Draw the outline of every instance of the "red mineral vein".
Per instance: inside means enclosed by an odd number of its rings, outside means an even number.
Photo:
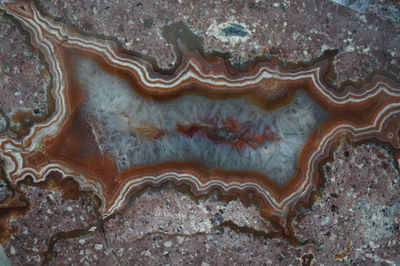
[[[271,130],[267,127],[261,134],[253,133],[252,135],[250,131],[252,127],[251,123],[245,123],[245,125],[242,125],[237,121],[232,118],[227,118],[224,123],[224,127],[219,127],[212,123],[196,124],[192,124],[188,126],[185,126],[178,124],[177,127],[178,132],[180,132],[190,137],[197,133],[203,134],[206,137],[211,140],[216,144],[226,144],[231,145],[238,148],[242,148],[248,146],[254,149],[258,148],[257,144],[261,144],[265,141],[271,141],[269,142],[275,141],[276,133]]]
[[[261,214],[265,217],[273,217],[283,225],[287,223],[287,218],[299,203],[309,201],[310,194],[321,184],[319,165],[328,158],[336,144],[345,137],[354,142],[376,139],[391,145],[398,159],[400,108],[400,87],[385,76],[376,76],[358,88],[347,86],[337,91],[326,84],[323,77],[327,72],[329,60],[322,59],[309,67],[300,67],[296,69],[283,69],[268,62],[258,62],[232,75],[220,57],[210,57],[208,61],[195,52],[188,53],[179,67],[171,74],[161,74],[153,71],[145,60],[122,53],[114,42],[82,36],[73,30],[67,31],[66,27],[40,14],[32,1],[15,2],[1,2],[0,8],[14,17],[31,36],[32,45],[40,49],[48,63],[53,82],[52,90],[56,103],[55,113],[49,120],[33,126],[28,134],[22,140],[10,135],[0,136],[0,149],[8,179],[14,183],[30,175],[37,183],[53,171],[77,180],[81,186],[94,191],[102,200],[101,212],[106,216],[121,208],[126,202],[127,197],[146,186],[156,186],[167,181],[190,186],[194,195],[205,194],[216,188],[225,196],[235,196],[252,195],[249,200],[260,204]],[[154,165],[134,167],[118,172],[116,165],[107,153],[100,152],[92,132],[91,123],[82,117],[79,108],[85,100],[75,79],[71,61],[73,56],[83,56],[96,61],[107,71],[125,78],[136,91],[144,97],[170,99],[192,91],[206,94],[211,97],[244,96],[251,98],[255,104],[267,107],[285,105],[295,90],[304,89],[310,97],[330,114],[330,118],[312,131],[299,155],[294,176],[283,186],[278,186],[263,175],[253,172],[239,172],[209,169],[194,163],[165,162]],[[177,125],[177,130],[189,136],[199,133],[219,144],[224,143],[241,148],[245,146],[256,148],[261,143],[276,140],[275,132],[266,128],[262,134],[250,134],[241,130],[236,121],[228,119],[223,127],[218,127],[212,123],[184,125]],[[164,133],[144,123],[134,129],[145,137],[158,138]]]

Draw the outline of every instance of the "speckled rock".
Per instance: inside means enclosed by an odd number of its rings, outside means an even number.
[[[400,204],[398,192],[400,179],[393,163],[393,158],[383,149],[374,145],[363,145],[355,147],[343,143],[338,148],[332,161],[325,165],[326,188],[322,192],[320,197],[311,210],[300,210],[294,220],[295,234],[302,244],[298,247],[281,238],[269,238],[246,232],[237,231],[227,227],[212,227],[214,217],[206,210],[209,205],[201,201],[197,205],[188,197],[172,191],[168,192],[146,193],[131,204],[122,216],[116,216],[105,224],[107,238],[111,247],[122,263],[130,261],[134,258],[143,263],[147,261],[154,262],[185,264],[189,263],[215,265],[229,261],[229,265],[240,265],[244,263],[255,265],[263,263],[271,265],[307,264],[314,262],[332,265],[340,263],[352,263],[368,265],[400,263],[400,258],[397,251],[400,247],[399,240]],[[244,214],[236,216],[254,219],[253,215]],[[229,210],[227,206],[239,203],[231,202],[222,207]],[[234,209],[239,210],[243,211],[243,205]],[[241,225],[252,226],[250,221]],[[240,224],[232,214],[231,219]],[[223,215],[217,216],[224,220]]]
[[[42,262],[49,239],[55,243],[48,253],[50,264],[55,265],[72,263],[89,265],[106,263],[108,265],[137,263],[142,264],[167,263],[176,264],[219,265],[227,262],[231,265],[251,264],[286,265],[309,265],[316,262],[332,265],[353,263],[367,265],[400,263],[398,254],[399,244],[399,177],[392,158],[385,149],[374,145],[351,146],[343,143],[334,154],[334,158],[324,166],[326,185],[312,209],[299,210],[294,218],[293,225],[295,235],[300,241],[298,247],[291,239],[278,237],[273,227],[261,219],[255,206],[245,207],[240,201],[220,202],[213,196],[206,200],[194,200],[189,196],[169,187],[158,190],[151,190],[133,199],[123,212],[99,224],[93,215],[93,203],[86,197],[81,197],[77,200],[62,200],[59,192],[32,187],[21,187],[34,207],[26,215],[10,219],[10,225],[18,229],[3,246],[12,263]],[[61,234],[56,232],[74,232],[71,234]]]
[[[87,197],[83,196],[76,200],[63,200],[61,191],[43,189],[36,187],[21,185],[20,189],[25,194],[26,198],[32,205],[27,214],[9,218],[9,226],[11,234],[10,238],[4,245],[4,250],[12,264],[17,265],[37,265],[44,262],[45,258],[45,254],[48,249],[48,245],[56,235],[61,233],[80,229],[84,229],[96,221],[96,217],[94,212],[95,206],[93,202]]]
[[[125,265],[134,260],[136,264],[145,265],[165,264],[178,265],[286,265],[297,265],[301,263],[303,254],[308,254],[305,250],[310,251],[314,248],[310,245],[301,249],[297,249],[281,239],[271,239],[247,233],[243,233],[233,230],[228,227],[223,228],[209,233],[204,233],[189,235],[176,234],[172,235],[157,233],[149,234],[130,243],[125,245],[123,249],[117,250],[116,253],[119,257],[121,264]]]
[[[50,79],[46,71],[45,66],[39,59],[37,51],[26,45],[26,37],[21,34],[22,30],[19,30],[14,22],[7,16],[0,12],[0,106],[0,131],[6,130],[6,120],[4,115],[9,118],[15,111],[20,109],[30,111],[33,115],[40,116],[49,112],[46,104],[47,100],[47,89]]]
[[[317,261],[331,264],[341,262],[346,264],[353,263],[360,265],[374,265],[382,263],[393,264],[400,264],[400,256],[398,252],[400,248],[400,232],[399,227],[400,205],[399,186],[400,178],[394,166],[393,159],[385,150],[373,145],[363,145],[353,148],[349,145],[343,143],[335,153],[333,161],[325,165],[326,185],[319,200],[314,205],[312,210],[301,212],[296,216],[294,226],[298,237],[302,239],[311,239],[320,247],[315,255]]]
[[[268,222],[263,220],[259,214],[259,210],[255,207],[244,207],[240,201],[234,200],[227,203],[214,199],[194,201],[190,196],[180,193],[173,189],[166,188],[160,191],[156,191],[148,192],[133,200],[122,213],[104,222],[105,234],[110,246],[118,256],[129,256],[130,250],[126,249],[135,242],[149,234],[182,235],[192,235],[210,233],[223,222],[229,221],[239,226],[252,228],[255,230],[263,230],[266,234],[275,230]]]
[[[60,190],[23,185],[20,192],[32,205],[25,215],[6,217],[11,236],[3,245],[6,253],[12,263],[18,265],[49,263],[53,265],[77,264],[98,265],[156,264],[239,265],[247,264],[262,265],[307,265],[311,263],[329,265],[387,265],[400,264],[400,232],[399,174],[390,155],[384,148],[374,145],[353,146],[343,143],[336,151],[332,160],[323,167],[326,182],[312,209],[300,209],[293,219],[294,235],[300,242],[298,246],[288,239],[273,236],[277,229],[261,218],[256,206],[245,207],[240,201],[221,202],[215,198],[194,200],[188,195],[167,187],[160,190],[151,190],[133,199],[123,212],[105,221],[99,221],[94,203],[88,195],[82,195],[75,199],[63,199]],[[203,38],[204,49],[209,52],[214,50],[231,53],[229,59],[235,65],[260,55],[279,58],[283,63],[307,62],[320,56],[327,50],[337,50],[332,62],[337,76],[336,82],[363,79],[376,70],[400,78],[400,3],[394,0],[344,1],[287,1],[171,1],[106,1],[94,2],[69,0],[65,1],[45,1],[40,4],[42,10],[52,16],[65,18],[84,32],[114,37],[127,49],[155,58],[159,67],[169,68],[176,62],[174,46],[164,38],[165,28],[181,20],[194,33]],[[25,44],[25,37],[8,17],[0,12],[0,132],[5,130],[11,113],[18,109],[31,110],[34,114],[48,112],[46,89],[50,79],[36,52]],[[0,180],[0,202],[13,194],[12,190]]]
[[[336,82],[363,79],[374,71],[383,71],[400,78],[399,58],[400,51],[400,4],[395,1],[365,1],[370,4],[361,7],[353,4],[345,6],[329,0],[315,1],[311,0],[301,1],[280,0],[276,1],[229,1],[225,0],[209,2],[205,1],[127,1],[87,2],[69,0],[71,1],[48,1],[41,4],[43,9],[52,16],[66,18],[84,32],[116,37],[125,49],[137,51],[156,58],[158,66],[169,69],[175,62],[176,56],[172,47],[163,37],[163,27],[182,20],[197,35],[204,38],[204,46],[206,51],[216,50],[231,53],[230,61],[235,64],[239,64],[257,56],[274,56],[287,63],[305,62],[318,57],[326,50],[336,50],[338,53],[334,60],[335,69],[338,75]]]
[[[71,238],[63,239],[57,242],[54,248],[54,255],[52,259],[49,264],[52,265],[107,265],[119,265],[113,258],[111,251],[107,247],[107,245],[101,234],[96,232],[97,233],[93,234]]]

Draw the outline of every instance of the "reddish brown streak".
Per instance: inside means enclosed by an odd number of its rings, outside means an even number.
[[[227,118],[224,122],[224,126],[222,127],[214,126],[215,122],[213,123],[201,124],[192,124],[189,126],[177,125],[177,131],[191,137],[197,132],[201,133],[206,137],[211,140],[216,144],[228,144],[238,148],[243,148],[247,145],[254,149],[258,148],[257,143],[259,144],[263,143],[266,139],[269,141],[275,141],[276,133],[271,131],[267,128],[261,135],[256,134],[250,135],[251,124],[247,122],[243,125],[231,118]]]

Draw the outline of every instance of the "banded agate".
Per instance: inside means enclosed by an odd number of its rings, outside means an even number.
[[[298,204],[310,201],[310,196],[322,183],[319,167],[329,156],[335,145],[345,138],[352,143],[374,139],[389,145],[398,159],[399,137],[400,87],[389,79],[378,75],[358,88],[347,86],[338,90],[329,86],[324,80],[329,68],[329,60],[323,58],[311,66],[286,69],[268,62],[257,62],[244,71],[231,72],[222,58],[210,56],[205,59],[196,51],[184,51],[185,55],[181,63],[172,73],[164,74],[153,71],[151,65],[143,58],[123,53],[114,42],[84,36],[42,15],[32,2],[1,2],[1,9],[14,17],[31,36],[31,43],[43,53],[51,73],[56,110],[48,121],[34,125],[23,139],[9,135],[0,136],[0,147],[8,179],[14,183],[30,175],[37,183],[53,172],[59,172],[62,176],[74,178],[82,188],[95,192],[103,202],[100,210],[105,217],[111,215],[125,204],[129,196],[148,186],[157,186],[167,181],[190,186],[192,193],[197,196],[217,189],[222,195],[231,197],[247,195],[249,200],[259,203],[262,216],[275,218],[283,226],[287,224],[287,219]]]
[[[326,116],[325,112],[301,90],[297,91],[290,103],[274,110],[269,110],[252,104],[250,99],[242,97],[238,98],[212,99],[197,95],[189,94],[165,101],[143,97],[136,93],[127,81],[105,72],[94,62],[85,59],[77,58],[74,63],[77,80],[86,99],[78,111],[80,117],[89,123],[97,145],[102,154],[109,154],[119,173],[133,167],[158,164],[164,162],[183,162],[196,163],[210,169],[218,169],[231,171],[256,172],[268,177],[279,185],[284,185],[294,173],[298,154],[303,147],[309,135]]]

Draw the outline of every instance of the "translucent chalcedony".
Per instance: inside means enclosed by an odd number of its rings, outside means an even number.
[[[110,155],[120,171],[133,167],[171,161],[200,163],[208,168],[216,168],[224,170],[247,171],[258,172],[268,177],[278,184],[283,185],[294,173],[299,152],[304,145],[310,132],[328,116],[320,107],[311,100],[303,90],[298,91],[290,103],[274,110],[267,110],[253,104],[246,98],[209,99],[198,95],[190,94],[166,101],[161,101],[142,97],[135,92],[127,81],[117,76],[104,72],[95,62],[77,57],[74,62],[77,79],[85,95],[85,101],[80,108],[80,112],[91,125],[99,148]]]
[[[107,217],[123,207],[129,196],[144,188],[170,182],[187,185],[195,196],[206,194],[216,189],[224,196],[241,198],[258,204],[264,217],[274,217],[283,227],[300,202],[309,202],[310,196],[321,184],[320,164],[327,159],[337,143],[345,138],[352,143],[373,139],[391,146],[398,161],[399,151],[400,89],[396,83],[383,76],[376,76],[358,88],[347,86],[337,89],[328,85],[325,80],[331,69],[329,58],[323,58],[311,65],[289,69],[278,66],[266,61],[255,62],[242,69],[230,68],[221,57],[209,55],[206,59],[200,52],[186,50],[176,42],[183,55],[178,61],[180,65],[165,74],[153,70],[152,66],[141,56],[123,53],[113,41],[84,36],[60,23],[41,15],[33,1],[13,2],[1,1],[0,8],[19,22],[30,35],[31,45],[39,49],[48,65],[55,104],[54,113],[47,121],[33,125],[27,134],[18,138],[11,134],[0,135],[0,149],[6,175],[9,181],[15,183],[29,176],[37,183],[56,171],[63,177],[72,177],[81,187],[94,192],[101,200],[100,212]]]

